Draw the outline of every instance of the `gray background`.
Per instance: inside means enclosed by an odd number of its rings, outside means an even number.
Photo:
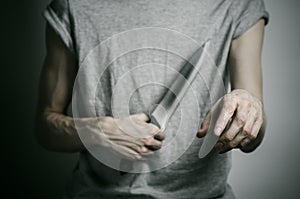
[[[2,4],[1,21],[1,103],[0,172],[1,178],[0,195],[9,193],[12,198],[58,198],[62,195],[65,183],[76,163],[77,154],[61,154],[46,151],[36,143],[33,133],[33,121],[36,102],[38,79],[45,53],[44,36],[44,30],[45,22],[40,14],[49,1],[29,0],[16,3],[4,0]],[[300,85],[300,68],[298,64],[300,57],[299,41],[300,29],[299,14],[300,2],[296,0],[265,0],[267,8],[271,15],[270,24],[266,27],[266,32],[263,57],[264,73],[264,86],[265,106],[268,119],[268,125],[267,134],[263,144],[258,150],[251,154],[243,154],[238,151],[234,152],[233,166],[229,181],[233,188],[238,199],[252,199],[297,198],[297,190],[299,186],[300,173],[298,167],[300,161],[299,146],[300,135],[299,131],[300,123],[298,115],[300,111],[298,103],[300,99],[299,89]]]

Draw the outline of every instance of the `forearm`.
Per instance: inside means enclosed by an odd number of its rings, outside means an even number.
[[[36,133],[39,143],[48,150],[60,152],[78,152],[84,149],[84,147],[81,141],[77,132],[73,118],[65,115],[61,113],[51,112],[46,112],[41,114],[38,114],[37,118],[36,127]]]
[[[248,121],[248,125],[243,126],[244,135],[248,132],[252,132],[249,137],[241,142],[240,147],[243,152],[251,152],[255,150],[261,143],[264,137],[266,129],[266,119],[264,114],[263,99],[263,87],[262,70],[261,57],[264,33],[264,24],[265,24],[263,20],[259,20],[257,23],[246,32],[238,38],[232,41],[229,59],[229,63],[232,89],[241,89],[246,91],[250,94],[249,97],[251,105],[256,107],[256,111],[249,112],[252,114],[248,114],[244,121]]]

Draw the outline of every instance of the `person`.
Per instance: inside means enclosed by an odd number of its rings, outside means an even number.
[[[268,16],[263,0],[189,0],[185,1],[173,0],[153,1],[149,0],[129,1],[100,0],[96,1],[70,0],[53,0],[43,13],[47,21],[46,32],[46,55],[41,75],[36,121],[36,135],[40,144],[51,151],[66,152],[80,152],[80,159],[65,192],[65,198],[212,198],[232,199],[234,195],[227,180],[231,165],[231,150],[237,148],[246,153],[254,151],[261,143],[265,133],[266,121],[263,105],[261,54],[264,34],[264,27],[268,22]],[[165,131],[150,123],[147,111],[163,93],[163,88],[154,89],[146,87],[141,89],[128,106],[131,114],[126,117],[114,117],[110,104],[114,87],[127,71],[132,71],[132,67],[155,61],[157,57],[161,62],[180,67],[181,62],[168,52],[150,49],[143,49],[119,57],[101,77],[101,86],[96,96],[97,110],[97,118],[89,117],[76,118],[67,112],[71,102],[74,83],[80,70],[89,63],[99,63],[110,58],[124,44],[117,39],[105,45],[107,52],[97,49],[101,43],[116,35],[144,27],[153,27],[173,30],[200,43],[209,38],[210,42],[208,53],[220,72],[225,83],[227,93],[223,98],[224,104],[213,131],[219,138],[214,150],[204,159],[197,158],[202,139],[196,138],[182,156],[165,167],[146,173],[123,173],[100,162],[87,150],[76,128],[76,121],[89,128],[94,145],[104,146],[120,156],[133,160],[145,158],[153,152],[160,151],[174,132],[179,129],[180,113],[175,113]],[[187,125],[198,125],[199,129],[191,134],[200,138],[205,137],[210,125],[211,119],[219,101],[212,106],[208,107],[197,116],[196,108],[188,105],[194,97],[188,93],[181,109],[188,112],[189,118]],[[156,70],[154,66],[148,66],[145,73],[129,74],[130,78],[122,87],[124,93],[131,92],[133,83],[150,78],[157,80],[169,81],[170,74],[166,72],[167,67]],[[167,48],[180,42],[167,36],[146,37],[145,44],[156,42]],[[166,156],[162,153],[162,161],[180,150],[184,137],[178,137],[176,141],[171,143]],[[134,35],[128,45],[139,39],[139,31],[128,32]],[[180,49],[187,54],[191,53],[190,46],[180,44]],[[135,136],[130,134],[131,129],[137,129],[144,137]],[[197,93],[205,93],[205,87],[198,87],[196,98],[200,98]],[[90,79],[86,77],[83,88],[88,89]],[[121,123],[130,129],[126,132],[120,128]],[[188,134],[190,130],[187,128],[184,133]],[[116,100],[122,100],[122,96]]]

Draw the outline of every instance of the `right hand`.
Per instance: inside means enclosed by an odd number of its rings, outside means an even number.
[[[76,127],[83,128],[88,131],[89,135],[83,137],[89,137],[88,143],[94,146],[103,146],[111,150],[119,155],[123,158],[132,160],[136,160],[143,159],[147,155],[151,154],[152,152],[161,148],[162,142],[165,137],[165,133],[161,131],[158,127],[150,123],[147,115],[143,114],[137,114],[127,117],[123,118],[101,117],[94,119],[84,119],[87,121],[80,120],[79,124],[81,123],[83,124]]]

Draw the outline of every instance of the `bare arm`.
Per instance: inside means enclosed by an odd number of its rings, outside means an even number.
[[[231,73],[231,84],[233,90],[238,89],[242,89],[247,91],[255,97],[259,99],[261,103],[263,113],[262,117],[263,120],[258,133],[254,140],[253,140],[245,146],[240,149],[245,152],[250,152],[256,149],[262,141],[265,133],[266,127],[266,119],[263,106],[263,95],[262,64],[262,60],[261,60],[263,40],[264,36],[264,20],[261,20],[257,23],[244,34],[238,38],[232,41],[229,60],[229,64]]]
[[[41,73],[39,90],[38,103],[36,118],[36,135],[41,145],[50,150],[66,152],[76,152],[82,150],[83,146],[76,131],[73,119],[65,115],[66,109],[71,99],[73,85],[77,71],[77,67],[75,57],[65,45],[60,38],[48,24],[46,30],[46,55],[43,68]]]
[[[231,81],[232,89],[245,89],[253,95],[262,101],[263,100],[262,89],[262,69],[261,58],[262,48],[264,33],[264,20],[261,20],[255,24],[255,25],[242,35],[236,39],[232,41],[231,46],[229,58],[229,64],[231,75]]]
[[[262,82],[262,75],[261,56],[264,31],[264,20],[260,20],[252,27],[241,36],[232,41],[228,63],[231,75],[232,92],[224,96],[224,105],[216,124],[214,131],[216,135],[220,137],[219,141],[216,146],[218,150],[222,153],[226,152],[234,148],[239,148],[245,152],[251,152],[257,148],[263,139],[265,132],[266,123],[263,105]],[[209,126],[211,114],[215,106],[213,106],[202,124],[202,126],[197,135],[201,137],[205,136]],[[225,128],[230,119],[232,120],[227,131]]]
[[[48,24],[46,32],[47,53],[41,75],[39,91],[39,95],[36,119],[36,135],[41,145],[50,150],[62,152],[78,152],[85,149],[85,148],[78,135],[74,120],[76,120],[80,127],[78,128],[84,128],[85,135],[88,139],[89,143],[85,143],[93,146],[104,146],[120,154],[125,158],[134,159],[142,158],[141,154],[148,153],[152,150],[156,150],[160,148],[165,135],[156,126],[148,123],[149,118],[144,114],[138,114],[123,118],[116,119],[111,117],[102,116],[97,118],[73,118],[66,115],[66,109],[71,100],[73,87],[77,71],[76,58],[64,44],[60,38],[52,29]],[[140,134],[145,135],[142,139]],[[125,133],[122,129],[126,129]]]

